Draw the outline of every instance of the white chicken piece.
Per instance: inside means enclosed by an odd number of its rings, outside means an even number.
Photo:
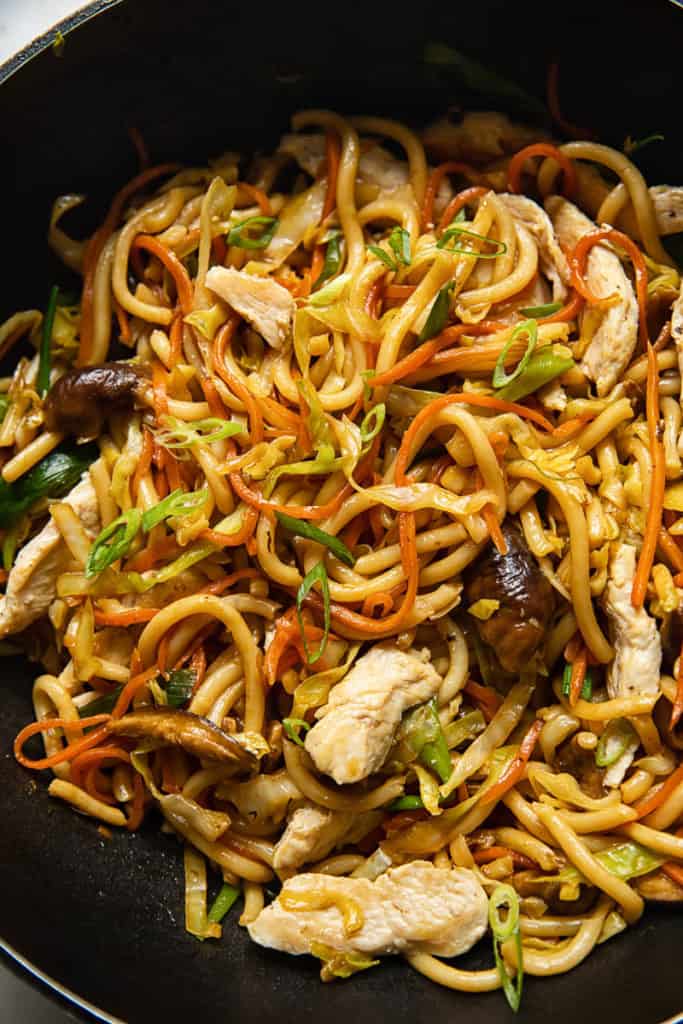
[[[683,187],[678,186],[660,185],[651,187],[649,191],[653,201],[659,234],[668,235],[683,232]]]
[[[660,687],[661,642],[656,622],[643,608],[635,609],[631,601],[632,586],[636,568],[636,547],[620,541],[611,552],[609,578],[605,593],[605,607],[609,618],[610,632],[615,648],[615,656],[608,669],[607,688],[610,698],[633,696],[654,696],[659,693]]]
[[[284,769],[271,774],[260,774],[244,782],[227,781],[218,785],[216,792],[219,799],[230,801],[244,818],[261,822],[271,821],[277,824],[283,820],[291,803],[303,800],[303,795]]]
[[[585,374],[595,382],[599,397],[608,394],[617,382],[630,360],[636,345],[638,325],[638,310],[635,292],[615,252],[603,245],[596,245],[589,252],[586,267],[586,281],[591,291],[602,299],[616,295],[619,299],[607,309],[583,356],[581,367]],[[560,243],[566,249],[573,249],[581,237],[596,230],[596,225],[569,201],[554,195],[545,204]]]
[[[453,123],[447,118],[442,118],[427,127],[423,135],[424,144],[428,151],[440,160],[452,159],[457,160],[490,161],[516,151],[536,141],[549,138],[542,131],[511,121],[506,115],[496,112],[482,111],[465,114],[460,123]]]
[[[545,277],[551,282],[553,301],[564,301],[567,295],[567,286],[570,281],[571,275],[567,260],[559,244],[551,221],[548,215],[540,205],[525,196],[508,193],[503,193],[499,197],[515,220],[523,224],[532,235],[538,246],[541,270]]]
[[[45,613],[56,596],[57,577],[73,564],[73,559],[55,524],[50,520],[36,536],[22,548],[8,577],[5,596],[0,601],[0,637],[20,632]],[[98,500],[87,471],[80,481],[63,500],[72,507],[87,532],[94,540],[100,528]]]
[[[438,692],[442,679],[429,662],[429,651],[401,651],[394,644],[384,643],[374,647],[358,661],[342,681],[331,690],[328,703],[316,712],[317,724],[306,734],[305,745],[318,770],[330,776],[339,784],[358,782],[379,769],[387,757],[403,713],[411,707],[426,702]]]
[[[381,822],[383,815],[378,811],[361,813],[334,811],[310,804],[295,808],[290,817],[285,831],[274,848],[273,866],[276,871],[293,870],[306,863],[323,859],[337,846],[358,841]]]
[[[417,952],[424,952],[444,957],[456,956],[470,949],[486,931],[488,901],[482,886],[471,872],[465,869],[440,869],[425,861],[416,861],[391,869],[374,880],[309,873],[300,874],[286,881],[277,899],[262,911],[248,927],[251,938],[260,945],[297,955],[310,953],[312,943],[321,943],[341,952],[356,952],[372,956]],[[362,915],[362,927],[350,935],[346,933],[342,916],[345,901],[353,901]],[[287,903],[299,900],[301,909],[287,909]]]
[[[676,347],[679,369],[683,375],[683,281],[679,294],[672,307],[671,326],[671,335]],[[681,401],[683,406],[683,395]]]
[[[286,289],[268,277],[261,277],[231,268],[216,266],[210,269],[206,276],[206,286],[226,302],[250,324],[274,350],[282,348],[290,335],[293,318],[296,308],[294,298]]]

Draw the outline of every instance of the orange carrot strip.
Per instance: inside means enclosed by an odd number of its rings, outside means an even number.
[[[225,362],[225,351],[234,334],[239,321],[237,317],[232,316],[220,329],[215,339],[212,354],[212,362],[213,368],[236,396],[242,401],[248,413],[250,426],[250,441],[253,446],[263,440],[263,418],[257,402],[247,386],[235,375],[229,370]]]
[[[268,217],[272,216],[272,208],[269,198],[263,190],[251,184],[244,182],[238,182],[238,189],[242,190],[250,199],[258,204],[261,214]]]
[[[137,236],[133,243],[132,248],[147,250],[158,259],[169,272],[175,283],[179,302],[184,316],[191,314],[193,307],[193,287],[189,276],[184,266],[173,251],[162,244],[154,236],[141,234]]]
[[[665,483],[665,463],[663,446],[658,436],[659,418],[659,377],[656,353],[648,340],[647,347],[648,364],[646,392],[646,410],[650,451],[652,462],[652,476],[643,543],[639,557],[633,583],[631,599],[634,607],[640,608],[643,604],[661,530]]]
[[[154,439],[152,433],[147,429],[143,429],[143,444],[141,453],[133,476],[131,485],[133,497],[137,497],[140,485],[146,474],[150,471],[154,446]]]
[[[182,316],[175,317],[171,324],[169,340],[170,340],[170,355],[171,365],[174,366],[182,360],[183,324]]]
[[[650,343],[647,325],[647,304],[648,272],[641,250],[626,234],[613,228],[602,228],[584,235],[580,238],[569,258],[570,266],[572,270],[572,282],[576,290],[590,303],[594,304],[604,300],[594,295],[590,290],[584,277],[586,264],[589,252],[597,244],[606,240],[626,251],[632,261],[636,282],[636,289],[639,311],[639,335],[641,343],[646,347]]]
[[[130,763],[130,754],[120,746],[111,745],[92,748],[83,752],[74,758],[71,764],[71,774],[70,781],[77,786],[83,787],[83,774],[93,767],[99,767],[106,760]]]
[[[216,595],[220,595],[229,587],[234,583],[244,579],[260,578],[261,574],[256,568],[244,568],[237,571],[207,585],[199,590],[199,593],[210,593]]]
[[[508,167],[508,190],[517,194],[522,191],[521,184],[521,174],[525,163],[530,157],[539,156],[553,158],[560,166],[563,173],[563,193],[566,198],[570,198],[575,194],[577,185],[576,171],[573,162],[555,146],[549,143],[538,142],[525,147],[517,152],[512,158]]]
[[[131,831],[135,831],[141,824],[144,817],[145,797],[145,788],[141,777],[136,771],[133,776],[134,796],[128,814],[127,830]]]
[[[136,694],[150,681],[156,677],[159,673],[159,668],[157,664],[148,669],[131,676],[119,695],[111,717],[117,719],[121,717],[127,710]],[[131,671],[133,671],[132,664],[131,665]]]
[[[435,199],[444,176],[448,174],[459,174],[475,182],[479,177],[479,172],[468,164],[456,161],[448,161],[439,165],[432,171],[427,184],[421,214],[423,230],[427,231],[433,229],[433,208]]]
[[[577,318],[583,307],[585,300],[576,290],[572,297],[565,306],[548,316],[537,319],[539,324],[546,324],[558,322],[567,322]]]
[[[638,814],[638,819],[644,818],[655,810],[665,802],[683,780],[683,764],[681,764],[666,780],[652,796],[633,806]]]
[[[572,661],[572,667],[569,691],[569,703],[571,707],[575,706],[581,694],[581,691],[585,680],[587,668],[587,651],[584,645]]]
[[[374,617],[375,612],[379,610],[380,614],[384,616],[391,612],[394,606],[394,601],[392,595],[386,592],[379,592],[365,598],[362,607],[362,614],[370,617]]]
[[[170,535],[142,550],[126,563],[125,571],[144,572],[152,568],[155,563],[165,558],[169,558],[177,554],[180,549],[176,539],[175,535]]]
[[[490,190],[486,188],[478,186],[472,186],[458,193],[449,203],[443,212],[438,225],[439,233],[449,226],[460,210],[473,201],[486,195]]]
[[[72,722],[59,718],[36,721],[26,726],[19,732],[14,741],[13,750],[16,760],[25,767],[37,770],[41,770],[71,760],[79,754],[97,745],[109,732],[108,724],[110,717],[107,713],[84,718],[77,722]],[[22,751],[26,741],[36,734],[55,728],[62,728],[67,733],[74,729],[80,730],[95,725],[101,726],[73,743],[69,744],[61,750],[47,757],[36,760],[27,759]]]
[[[105,612],[95,609],[94,613],[95,623],[100,626],[119,627],[126,627],[150,621],[161,610],[154,608],[133,608],[133,609],[111,612]]]
[[[521,743],[518,752],[503,773],[499,781],[484,793],[480,801],[480,805],[486,805],[497,801],[522,778],[526,764],[534,750],[540,733],[544,723],[540,720],[536,720],[529,729]]]
[[[502,698],[491,687],[482,685],[472,680],[468,680],[464,687],[464,691],[469,695],[482,712],[487,722],[490,722],[498,710],[502,703]]]
[[[460,324],[451,326],[433,338],[425,342],[395,364],[388,370],[369,379],[370,387],[381,387],[393,383],[414,372],[426,363],[430,362],[438,352],[465,334],[478,335],[490,333],[499,329],[501,325],[490,321],[484,321],[475,325]]]

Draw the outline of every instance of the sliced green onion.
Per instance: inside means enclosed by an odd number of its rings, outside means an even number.
[[[308,300],[309,305],[317,308],[332,304],[340,298],[351,278],[350,273],[344,273],[329,282],[322,288],[312,294]]]
[[[396,271],[398,268],[396,261],[384,250],[380,246],[374,245],[368,245],[367,249],[382,262],[392,271]]]
[[[562,307],[562,303],[558,302],[553,302],[547,304],[521,308],[518,312],[527,317],[537,319],[549,316],[559,311]]]
[[[144,576],[140,573],[131,571],[120,575],[121,581],[125,581],[127,585],[131,587],[133,592],[143,593],[155,586],[176,577],[195,564],[216,553],[216,547],[209,542],[203,542],[190,547],[175,559],[160,569],[150,572]]]
[[[588,666],[580,695],[582,699],[589,701],[592,699],[592,677],[591,668]],[[571,663],[566,663],[563,671],[562,690],[562,694],[568,698],[570,691],[572,668]]]
[[[363,380],[363,393],[365,401],[369,401],[372,395],[372,390],[369,383],[376,374],[376,371],[372,369],[361,371],[360,375]]]
[[[227,243],[243,249],[254,250],[264,249],[269,245],[279,225],[279,219],[267,216],[257,215],[248,218],[236,225],[228,232]],[[249,226],[263,226],[264,230],[258,238],[252,238],[242,234]]]
[[[519,916],[519,898],[512,886],[505,884],[496,887],[491,895],[489,903],[489,922],[493,936],[493,950],[496,965],[507,1001],[514,1012],[518,1012],[521,1000],[523,983],[523,960]],[[501,945],[511,939],[515,939],[517,955],[517,972],[515,983],[509,976],[500,949]],[[507,917],[503,919],[500,912],[503,907],[507,907]]]
[[[240,896],[240,889],[230,884],[224,883],[221,888],[212,905],[208,912],[207,919],[208,923],[215,923],[220,924],[223,919]]]
[[[410,235],[408,231],[402,227],[396,226],[390,233],[388,241],[391,248],[395,254],[397,261],[408,267],[411,263],[411,248]]]
[[[575,364],[574,359],[554,353],[549,346],[545,346],[534,353],[527,366],[525,372],[514,381],[500,390],[496,396],[506,401],[515,402],[534,392],[547,383],[571,369]]]
[[[319,562],[307,573],[298,589],[296,601],[297,615],[307,661],[309,665],[318,661],[324,652],[327,644],[331,622],[329,581],[326,569],[323,563]],[[308,650],[305,634],[305,628],[301,611],[304,600],[312,588],[316,583],[320,583],[324,606],[324,630],[322,639],[318,650],[312,654]]]
[[[158,681],[165,691],[168,706],[176,708],[183,706],[191,697],[197,681],[197,673],[191,669],[176,669],[170,671],[166,681],[161,677]]]
[[[373,441],[384,425],[386,413],[386,407],[384,403],[378,403],[369,410],[362,422],[360,428],[360,432],[362,444],[366,445]]]
[[[42,326],[42,331],[37,386],[38,393],[43,398],[50,386],[51,354],[51,347],[52,333],[59,292],[58,286],[54,285],[50,291],[47,307]]]
[[[138,532],[142,522],[142,513],[137,509],[131,509],[121,515],[101,531],[90,550],[87,560],[85,570],[85,578],[91,578],[125,555]]]
[[[660,133],[654,133],[641,139],[633,140],[630,135],[624,140],[623,150],[625,154],[630,156],[642,148],[656,141],[665,141],[665,136]]]
[[[537,322],[533,319],[528,319],[515,327],[497,360],[492,379],[493,387],[497,389],[507,386],[521,376],[527,366],[536,346],[538,334]],[[527,334],[528,338],[526,350],[515,369],[508,375],[505,370],[505,361],[510,348],[521,334]]]
[[[240,423],[233,421],[228,421],[215,417],[206,418],[189,423],[172,416],[163,416],[163,423],[168,425],[157,434],[156,438],[159,444],[168,449],[186,449],[191,447],[195,444],[209,444],[242,433],[244,428]]]
[[[440,289],[431,307],[426,321],[419,335],[419,342],[427,341],[442,331],[447,323],[450,304],[450,293],[453,287],[453,282],[449,282]]]
[[[106,694],[99,696],[90,702],[77,708],[80,719],[101,714],[110,714],[114,707],[123,688],[120,684],[110,692]]]
[[[208,498],[209,494],[207,487],[199,491],[187,493],[179,489],[175,490],[155,506],[147,510],[142,517],[142,528],[144,532],[148,532],[161,522],[172,517],[182,517],[204,504]]]
[[[627,720],[621,718],[610,721],[600,737],[595,754],[595,760],[596,766],[602,768],[611,766],[625,753],[635,735],[633,728]]]
[[[291,533],[324,545],[341,561],[351,568],[355,563],[355,558],[347,546],[339,538],[324,531],[305,520],[299,520],[280,512],[276,512],[276,516],[280,524]]]
[[[448,252],[472,256],[485,259],[494,259],[506,253],[507,249],[506,243],[497,240],[461,227],[454,223],[446,229],[437,243],[437,249],[447,248]],[[485,252],[457,246],[448,247],[448,242],[460,235],[480,240],[496,247],[494,252]]]
[[[387,806],[387,810],[391,812],[396,812],[416,810],[424,808],[424,804],[420,796],[415,795],[405,795],[394,800]]]
[[[342,231],[336,230],[328,236],[324,262],[322,271],[313,286],[314,290],[319,288],[325,281],[337,274],[340,268],[342,259],[341,240],[343,236]]]
[[[439,719],[436,706],[436,699],[431,700],[409,712],[402,724],[401,731],[407,743],[422,764],[436,774],[443,783],[447,782],[453,771],[448,746]]]
[[[304,744],[300,734],[301,730],[308,732],[312,726],[303,719],[290,717],[282,720],[282,724],[287,737],[296,744],[303,748]]]

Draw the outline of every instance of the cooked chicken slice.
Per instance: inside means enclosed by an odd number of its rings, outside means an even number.
[[[248,928],[251,938],[261,945],[298,955],[310,952],[312,943],[321,943],[341,952],[357,952],[373,956],[412,952],[425,952],[449,958],[468,951],[486,931],[488,902],[485,892],[473,874],[465,869],[439,869],[425,861],[414,861],[381,874],[375,881],[310,873],[297,875],[285,883],[277,899],[262,911]],[[347,902],[362,915],[362,926],[351,934],[345,931],[342,913]]]
[[[358,178],[368,184],[376,185],[383,190],[392,190],[406,184],[409,179],[408,163],[397,159],[380,145],[376,144],[363,151],[359,157]],[[279,151],[293,158],[305,172],[315,178],[323,168],[325,157],[325,137],[320,134],[285,134],[281,139]]]
[[[305,746],[319,770],[329,775],[339,784],[358,782],[378,770],[385,761],[403,714],[407,709],[427,701],[438,692],[442,679],[430,664],[428,652],[402,651],[389,642],[375,646],[355,664],[343,681],[332,689],[328,703],[315,714],[319,721],[306,735]]]
[[[683,232],[683,187],[678,186],[660,185],[651,187],[649,191],[654,203],[657,226],[660,234],[667,235]]]
[[[244,769],[255,768],[258,759],[241,743],[234,737],[224,732],[208,720],[190,712],[169,708],[135,711],[111,722],[109,728],[112,735],[121,735],[137,739],[156,739],[166,744],[179,747],[199,758],[231,764]]]
[[[277,824],[283,820],[291,803],[296,800],[302,800],[303,796],[285,770],[268,775],[260,774],[244,782],[226,782],[219,785],[217,795],[220,799],[230,801],[245,818],[260,822],[271,821]]]
[[[635,887],[642,897],[648,901],[659,902],[683,902],[683,888],[671,879],[662,871],[658,870],[634,880]]]
[[[672,307],[671,326],[671,334],[676,347],[678,358],[679,370],[683,375],[683,281],[679,294]],[[681,401],[683,405],[683,395]]]
[[[571,275],[567,260],[558,242],[549,216],[541,206],[525,196],[504,193],[499,196],[515,220],[523,224],[532,235],[538,247],[542,273],[551,282],[553,301],[564,301]]]
[[[295,808],[289,819],[285,831],[275,846],[273,866],[276,871],[297,869],[304,864],[323,859],[335,846],[356,842],[381,823],[382,812],[353,813],[328,810],[312,804]]]
[[[683,231],[683,187],[664,184],[650,187],[649,192],[653,202],[658,231],[662,235],[670,235]],[[591,216],[596,216],[601,205],[613,186],[608,183],[596,167],[586,162],[576,162],[576,168],[582,205]],[[638,240],[639,234],[637,222],[632,205],[629,203],[616,219],[616,226]]]
[[[286,289],[270,278],[258,276],[230,268],[216,266],[209,270],[206,277],[206,286],[224,300],[238,313],[245,318],[258,333],[275,349],[281,349],[290,335],[292,321],[296,307],[293,297]]]
[[[607,309],[583,356],[581,367],[587,376],[596,383],[598,395],[604,396],[614,387],[630,360],[637,342],[638,310],[634,290],[615,252],[603,245],[593,246],[588,256],[586,271],[587,284],[594,294],[605,299],[616,294],[619,300]],[[566,249],[573,249],[581,237],[595,230],[597,226],[575,206],[561,197],[553,196],[546,201],[546,208],[550,216],[560,243]]]
[[[423,135],[424,144],[429,153],[439,160],[453,159],[486,162],[516,151],[534,142],[549,137],[542,131],[513,122],[504,114],[496,112],[475,112],[465,114],[461,122],[454,124],[445,117],[427,127]]]
[[[57,577],[73,564],[73,560],[55,524],[51,520],[20,552],[8,578],[5,596],[0,601],[0,637],[23,630],[47,611],[56,594]],[[98,500],[87,471],[81,480],[63,500],[73,508],[85,529],[94,539],[100,529]]]
[[[620,541],[614,548],[610,561],[609,580],[606,588],[605,607],[609,618],[610,630],[615,649],[615,656],[608,670],[607,688],[610,698],[635,695],[656,695],[660,688],[661,641],[655,620],[643,608],[635,609],[631,601],[631,594],[636,565],[636,547]]]

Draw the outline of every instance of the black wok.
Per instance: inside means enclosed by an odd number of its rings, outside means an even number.
[[[683,49],[683,12],[664,0],[580,1],[567,5],[481,0],[471,4],[422,1],[418,4],[262,4],[139,0],[113,5],[100,0],[61,26],[67,40],[60,58],[43,39],[2,69],[0,158],[4,253],[0,317],[25,306],[42,305],[56,269],[43,241],[52,197],[67,190],[89,193],[84,232],[101,218],[107,196],[137,169],[126,131],[133,124],[143,132],[155,161],[170,158],[200,159],[227,149],[269,148],[299,106],[331,106],[347,112],[395,114],[419,125],[450,106],[496,107],[524,115],[520,97],[485,97],[420,61],[426,41],[450,42],[543,97],[545,70],[552,55],[560,56],[562,103],[571,119],[597,128],[601,137],[620,146],[628,132],[636,137],[663,130],[667,139],[643,152],[641,164],[652,182],[683,182],[677,75]],[[118,834],[104,841],[93,823],[47,797],[44,777],[28,775],[10,756],[12,737],[32,716],[30,689],[36,666],[4,658],[0,688],[0,860],[2,867],[0,934],[6,947],[101,1009],[128,1022],[246,1021],[407,1022],[463,1019],[478,1024],[512,1017],[501,993],[468,997],[438,988],[396,960],[347,982],[321,986],[313,960],[289,958],[254,947],[234,922],[226,926],[223,941],[200,944],[183,931],[181,847],[150,822],[138,835]],[[653,1024],[683,1008],[679,949],[683,936],[683,910],[655,908],[633,929],[604,945],[572,973],[550,980],[527,979],[520,1018],[526,1024],[602,1024],[606,1020]],[[470,967],[490,964],[489,944],[483,943],[468,956]]]

